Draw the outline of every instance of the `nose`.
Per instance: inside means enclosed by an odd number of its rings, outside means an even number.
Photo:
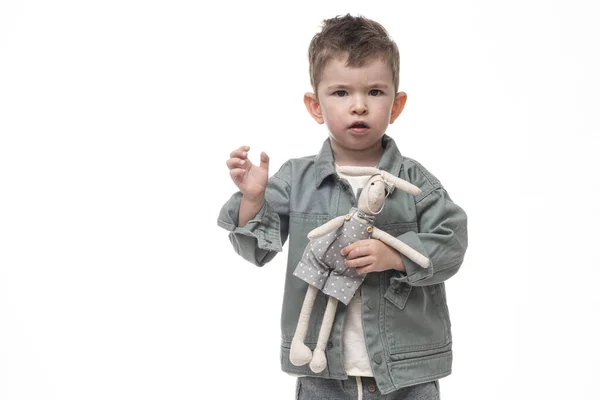
[[[361,115],[366,113],[368,109],[365,100],[363,96],[355,96],[352,103],[352,108],[351,110],[353,114],[356,114]]]

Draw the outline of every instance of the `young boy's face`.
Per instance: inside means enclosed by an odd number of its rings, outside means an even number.
[[[390,123],[394,121],[402,110],[406,97],[406,93],[396,93],[391,69],[388,63],[378,58],[371,60],[361,67],[347,67],[345,59],[333,59],[325,66],[315,94],[309,93],[305,94],[305,105],[317,122],[326,124],[330,134],[332,147],[336,161],[360,163],[366,157],[372,158],[375,153],[380,154],[381,148],[381,139]]]

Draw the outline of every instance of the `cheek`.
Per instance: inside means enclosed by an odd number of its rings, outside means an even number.
[[[326,106],[322,108],[322,114],[324,119],[328,126],[336,127],[344,124],[343,117],[337,108],[333,107],[328,107]]]
[[[335,116],[333,116],[329,118],[327,123],[330,128],[330,130],[333,130],[338,131],[344,128],[345,124],[345,123],[341,117],[333,115]]]
[[[377,116],[376,120],[381,122],[379,123],[384,124],[389,124],[390,122],[392,107],[387,104],[380,106],[376,109]]]

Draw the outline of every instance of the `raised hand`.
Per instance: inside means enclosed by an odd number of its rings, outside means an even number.
[[[268,176],[269,158],[266,153],[262,152],[260,156],[260,162],[259,166],[252,164],[248,157],[249,146],[242,146],[230,153],[230,157],[226,163],[230,171],[230,175],[234,183],[243,194],[245,199],[252,202],[262,202],[268,181]]]

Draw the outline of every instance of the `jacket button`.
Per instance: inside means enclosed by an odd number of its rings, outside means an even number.
[[[367,307],[371,310],[373,310],[375,307],[375,301],[371,298],[369,298],[367,302]]]
[[[333,344],[330,340],[327,345],[328,350],[329,349],[333,348]]]
[[[378,353],[374,355],[374,360],[376,364],[381,364],[382,362],[382,358],[381,353]]]
[[[373,228],[374,227],[371,226],[367,227],[367,231],[368,233],[372,233],[373,232]]]
[[[369,386],[368,384],[368,390],[370,393],[374,393],[376,390],[376,386],[374,384],[370,384]]]
[[[345,220],[347,221],[351,219],[351,214],[346,214],[345,216]]]

